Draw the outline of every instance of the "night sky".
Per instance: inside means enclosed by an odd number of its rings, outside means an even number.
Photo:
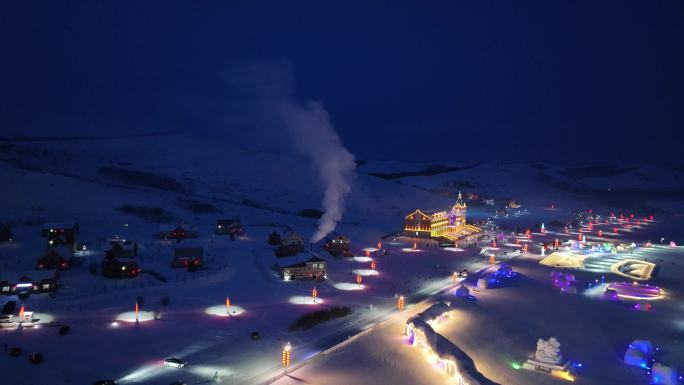
[[[240,136],[240,127],[232,127],[227,116],[237,96],[224,79],[226,71],[239,62],[284,63],[291,68],[298,100],[321,100],[348,149],[358,157],[430,161],[497,160],[664,162],[680,164],[684,135],[684,1],[377,1],[279,1],[161,1],[3,2],[0,7],[0,135],[107,135],[167,131],[188,131],[229,140]]]

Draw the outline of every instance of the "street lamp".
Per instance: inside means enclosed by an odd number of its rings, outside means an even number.
[[[286,371],[290,364],[291,358],[291,354],[292,346],[290,342],[286,342],[288,343],[283,346],[281,357],[281,362]]]
[[[362,276],[359,274],[357,274],[356,281],[358,285],[361,285],[362,281]]]
[[[404,298],[403,296],[399,296],[397,299],[397,308],[400,312],[401,311],[404,309]]]
[[[230,297],[226,297],[226,303],[225,301],[226,306],[227,314],[230,314],[230,305],[231,307]]]

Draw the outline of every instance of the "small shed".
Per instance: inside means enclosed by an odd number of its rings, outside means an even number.
[[[282,239],[282,243],[276,250],[276,256],[281,257],[296,255],[304,250],[304,243],[303,238],[294,232],[290,232],[286,237]]]
[[[70,268],[74,257],[74,251],[66,246],[55,246],[57,247],[48,248],[38,259],[36,267],[40,270],[51,270],[53,269],[66,270]]]
[[[109,244],[109,248],[105,252],[105,256],[108,258],[122,258],[120,257],[131,258],[137,256],[138,248],[137,243],[131,240],[116,238],[110,240]]]
[[[201,267],[203,263],[203,247],[189,247],[187,248],[178,248],[174,249],[174,255],[171,263],[172,267],[188,267],[192,266],[197,267]]]
[[[235,235],[239,235],[243,233],[243,229],[242,227],[240,218],[232,218],[230,219],[220,219],[216,221],[216,234],[223,235],[228,235],[232,234]]]

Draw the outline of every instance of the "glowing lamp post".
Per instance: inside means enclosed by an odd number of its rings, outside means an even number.
[[[603,235],[603,234],[602,230],[598,230],[598,237],[602,237]]]
[[[489,262],[490,264],[494,264],[495,262],[495,258],[493,254],[489,256]]]
[[[23,304],[22,304],[19,311],[19,321],[20,323],[24,321],[25,313],[25,309]]]
[[[397,308],[400,312],[401,311],[404,309],[404,298],[403,296],[399,296],[397,299]]]
[[[528,250],[528,246],[529,245],[525,244],[523,246],[523,252],[527,252]]]
[[[365,256],[368,257],[370,256],[370,250],[366,249],[365,252]]]
[[[359,274],[357,274],[356,279],[357,284],[360,285],[362,284],[362,276]]]
[[[290,343],[289,342],[283,347],[281,355],[281,361],[282,365],[285,369],[286,372],[288,370],[286,369],[290,366],[291,358],[291,353],[292,347]]]
[[[135,307],[135,322],[138,323],[139,323],[139,309],[140,307],[138,302],[136,300]]]
[[[373,259],[371,262],[371,266],[370,264],[372,270],[376,270],[376,268],[377,266],[375,261]]]
[[[616,234],[618,233],[618,228],[616,227],[613,228],[613,233]]]
[[[226,302],[225,302],[227,313],[228,314],[230,314],[230,308],[231,304],[230,297],[226,297]]]
[[[379,240],[377,244],[377,248],[378,250],[382,249],[382,242],[380,241]]]
[[[314,301],[316,297],[317,299],[318,292],[316,287],[313,287],[312,292],[312,296],[314,299]]]
[[[495,247],[493,248],[497,247],[496,240],[494,240],[496,239],[492,240],[491,245],[491,247]]]
[[[414,242],[412,248],[414,251],[417,250],[417,244],[418,243]]]
[[[529,229],[527,229],[525,235],[526,233],[527,238],[530,239],[531,239],[531,230]]]
[[[457,274],[455,271],[452,275],[452,279],[454,284],[458,283],[457,282]]]

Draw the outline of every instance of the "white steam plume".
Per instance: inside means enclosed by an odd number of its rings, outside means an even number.
[[[320,179],[325,188],[323,202],[324,213],[318,223],[318,230],[311,236],[310,242],[316,242],[334,230],[341,219],[343,214],[345,197],[351,192],[351,180],[355,166],[355,160],[353,156],[343,145],[339,137],[333,128],[328,114],[321,104],[317,102],[311,102],[304,106],[294,105],[286,105],[284,109],[285,120],[294,140],[294,146],[296,150],[310,159],[317,171]]]
[[[334,230],[343,215],[345,198],[350,192],[355,166],[354,156],[345,148],[333,127],[328,114],[321,103],[312,101],[305,103],[299,103],[293,95],[291,70],[286,63],[253,63],[235,67],[226,74],[228,82],[242,91],[241,100],[249,105],[242,110],[251,112],[250,122],[253,130],[254,123],[268,130],[274,129],[285,131],[291,139],[294,150],[309,159],[315,168],[324,187],[323,205],[324,213],[319,220],[317,230],[311,237],[310,242],[316,242]]]

